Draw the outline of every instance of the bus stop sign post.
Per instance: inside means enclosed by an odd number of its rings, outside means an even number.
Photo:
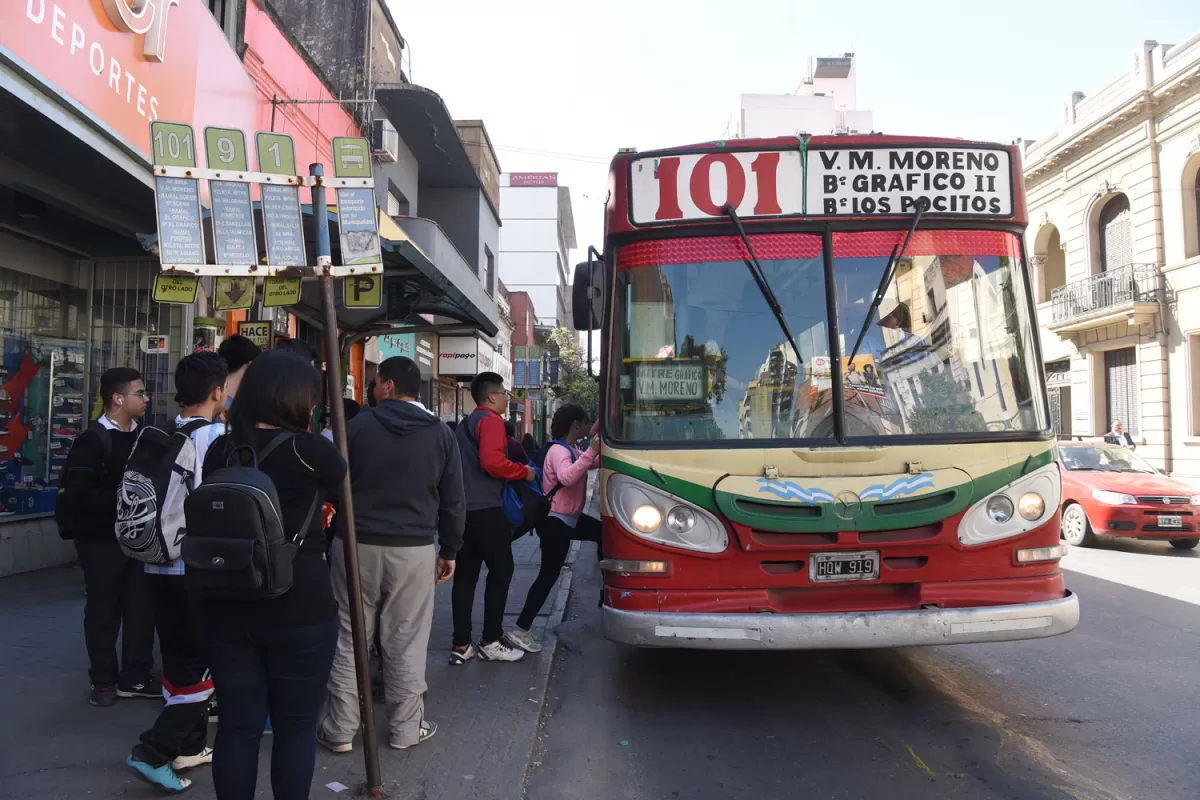
[[[366,778],[362,793],[369,797],[384,797],[379,761],[362,596],[355,523],[349,472],[347,471],[341,489],[339,512],[351,622],[354,659],[360,706]],[[349,461],[344,406],[339,401],[343,393],[341,382],[341,360],[334,292],[334,278],[330,271],[331,251],[324,183],[315,179],[312,186],[312,204],[318,252],[318,280],[321,292],[329,404],[335,445],[344,459]],[[310,164],[310,175],[317,179],[323,176],[323,164]]]

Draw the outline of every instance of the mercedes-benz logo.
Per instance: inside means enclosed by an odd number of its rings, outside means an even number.
[[[834,513],[840,519],[849,521],[857,518],[861,507],[861,500],[857,494],[852,491],[844,491],[837,494],[833,506]]]

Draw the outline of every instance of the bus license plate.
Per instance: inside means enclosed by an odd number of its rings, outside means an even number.
[[[1158,516],[1158,527],[1182,527],[1182,516],[1173,515],[1169,516]]]
[[[859,551],[857,552],[825,553],[813,554],[810,563],[810,582],[831,582],[877,580],[880,576],[880,551]]]

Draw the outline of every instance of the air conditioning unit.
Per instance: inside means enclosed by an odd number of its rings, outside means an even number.
[[[379,119],[374,121],[372,129],[372,144],[374,156],[379,160],[385,162],[395,162],[398,156],[399,144],[399,137],[398,133],[390,121],[386,119]]]

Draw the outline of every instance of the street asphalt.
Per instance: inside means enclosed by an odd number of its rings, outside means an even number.
[[[567,620],[559,627],[560,640],[526,788],[527,800],[694,800],[746,798],[833,798],[913,800],[940,798],[1043,798],[1061,800],[1197,800],[1200,787],[1200,606],[1182,599],[1200,585],[1200,552],[1177,553],[1160,543],[1105,542],[1095,549],[1070,554],[1068,585],[1081,596],[1082,620],[1075,632],[1054,639],[1016,643],[867,651],[772,653],[724,653],[633,649],[605,641],[600,633],[594,548],[584,546],[576,563]]]

